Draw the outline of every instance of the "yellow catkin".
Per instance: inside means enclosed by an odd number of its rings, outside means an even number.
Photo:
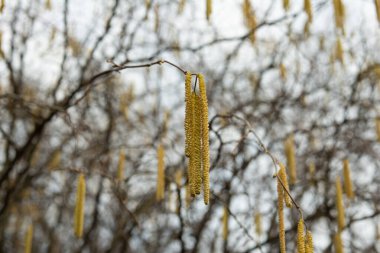
[[[310,178],[313,179],[315,175],[316,167],[315,169],[315,164],[313,161],[309,163],[309,168],[308,166],[309,170]]]
[[[335,59],[339,61],[339,62],[343,64],[344,63],[343,48],[342,43],[340,38],[338,36],[337,42],[336,40],[335,53]]]
[[[192,90],[191,83],[191,74],[190,72],[186,72],[185,81],[185,120],[184,124],[185,130],[185,155],[190,158],[190,141],[191,137],[192,121],[192,110],[193,104],[192,106],[191,92],[192,94],[191,88]]]
[[[223,239],[226,240],[227,240],[229,231],[228,221],[229,219],[229,215],[228,208],[226,207],[224,207],[223,218]]]
[[[305,253],[305,242],[304,227],[304,223],[303,219],[300,219],[298,223],[297,230],[297,253]]]
[[[34,225],[30,224],[26,232],[25,237],[24,253],[31,253],[32,251],[33,232],[33,226]]]
[[[81,238],[83,234],[84,218],[85,197],[86,193],[86,187],[85,178],[83,174],[80,174],[78,177],[77,189],[76,198],[76,202],[74,218],[74,231],[75,235],[79,238]]]
[[[255,231],[258,236],[262,235],[262,227],[261,214],[260,212],[256,212],[254,216]]]
[[[294,143],[294,137],[292,133],[286,140],[284,144],[285,152],[287,160],[287,166],[289,170],[290,180],[290,184],[295,184],[297,180],[297,175],[295,150]]]
[[[311,231],[308,230],[306,234],[306,240],[305,249],[305,253],[314,253],[313,240]]]
[[[279,163],[280,169],[278,173],[279,178],[280,176],[281,182],[282,182],[284,186],[287,191],[287,192],[284,189],[284,197],[285,203],[288,208],[291,208],[292,206],[292,202],[290,197],[287,193],[288,191],[289,193],[289,185],[287,177],[286,170],[285,166],[281,163]]]
[[[304,10],[308,17],[308,23],[312,23],[313,19],[313,14],[311,0],[304,0]]]
[[[380,142],[380,118],[379,116],[376,120],[376,127],[377,141]]]
[[[286,249],[285,232],[284,212],[284,195],[283,188],[278,178],[277,180],[277,184],[278,204],[278,213],[279,231],[280,251],[280,253],[286,253]]]
[[[120,149],[119,156],[117,172],[117,179],[118,181],[122,181],[124,180],[124,176],[125,160],[125,151],[123,148],[121,151]]]
[[[202,121],[202,117],[201,119],[202,114],[201,109],[202,111],[202,104],[201,97],[193,93],[192,97],[193,97],[194,112],[193,117],[193,123],[194,121],[193,128],[193,139],[194,137],[193,146],[194,144],[193,148],[194,170],[193,168],[194,176],[194,180],[195,194],[200,194],[202,186],[202,145],[201,141],[202,127],[201,125]]]
[[[287,71],[285,66],[282,62],[279,67],[280,75],[281,79],[284,81],[286,80],[287,76]]]
[[[377,17],[378,22],[380,23],[380,0],[374,0],[375,6]]]
[[[164,160],[165,153],[164,149],[162,145],[159,145],[158,149],[157,150],[158,169],[157,174],[157,181],[156,196],[156,200],[158,201],[162,201],[160,200],[164,199],[165,185],[165,173],[164,169],[165,165]]]
[[[212,0],[206,0],[206,16],[207,20],[210,20],[210,18],[212,11]]]
[[[186,197],[185,195],[186,208],[189,208],[191,203],[191,191],[190,186],[187,182],[186,187]]]
[[[51,10],[52,6],[51,5],[51,0],[46,0],[45,3],[45,9],[50,10]]]
[[[244,0],[242,7],[243,15],[245,24],[251,33],[249,37],[250,40],[253,45],[255,42],[255,31],[254,31],[257,25],[257,23],[255,13],[250,3],[250,0]]]
[[[351,177],[350,173],[350,169],[349,162],[346,158],[343,162],[343,167],[344,185],[344,190],[347,197],[351,199],[354,198],[354,194]]]
[[[334,237],[334,243],[335,253],[344,253],[341,237],[341,233],[339,232],[337,232]]]
[[[285,11],[288,11],[290,7],[290,0],[283,0],[283,7]]]
[[[342,194],[342,190],[341,181],[339,176],[337,176],[336,181],[336,204],[338,219],[338,227],[339,231],[342,231],[345,225],[345,213],[343,199]]]
[[[5,0],[0,0],[0,13],[2,13],[4,9],[5,5]]]
[[[210,189],[209,184],[209,170],[210,166],[209,155],[209,135],[208,112],[208,105],[205,82],[202,74],[198,74],[199,82],[199,86],[201,101],[201,112],[202,118],[201,122],[202,126],[202,157],[203,175],[202,180],[203,184],[204,198],[204,203],[207,205],[209,202],[209,193]]]
[[[345,12],[345,8],[343,4],[342,0],[333,0],[333,4],[334,10],[336,27],[342,31],[344,33]]]

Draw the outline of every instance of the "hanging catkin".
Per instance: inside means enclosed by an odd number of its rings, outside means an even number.
[[[202,118],[201,122],[202,126],[202,157],[203,173],[202,182],[203,180],[204,202],[207,205],[209,202],[209,169],[210,165],[209,158],[209,136],[208,113],[208,104],[207,99],[206,88],[204,78],[202,74],[198,74],[199,83],[199,87],[201,100],[201,114]]]
[[[380,142],[380,118],[379,116],[376,120],[376,127],[377,141]]]
[[[281,253],[286,253],[286,248],[285,233],[284,214],[284,193],[282,185],[280,182],[280,181],[277,176],[277,184],[278,204],[278,209],[279,229],[280,252]]]
[[[158,163],[157,170],[157,181],[156,196],[156,200],[158,201],[162,201],[160,200],[164,199],[165,183],[165,175],[164,166],[165,168],[164,159],[165,153],[164,149],[162,145],[159,145],[157,151],[157,159]]]
[[[185,81],[185,120],[184,124],[185,130],[185,155],[190,158],[190,140],[192,136],[191,137],[192,119],[192,102],[191,95],[192,91],[191,82],[191,74],[190,72],[186,72]]]
[[[210,18],[212,11],[212,0],[206,0],[206,16],[207,20],[210,20]]]
[[[336,181],[336,205],[338,216],[338,227],[339,231],[342,231],[345,225],[345,212],[344,207],[342,194],[342,190],[340,178],[341,177],[337,176]]]
[[[119,156],[117,172],[117,179],[118,181],[122,181],[124,180],[124,176],[125,160],[125,151],[123,148],[121,151],[120,149]]]
[[[76,202],[74,218],[74,230],[75,234],[78,238],[82,237],[83,232],[84,220],[84,211],[85,201],[86,189],[85,178],[83,174],[80,174],[78,177],[77,187],[76,198]]]
[[[304,222],[302,218],[301,218],[298,223],[297,230],[297,253],[305,253],[305,243],[304,226]]]
[[[344,190],[347,197],[351,199],[354,198],[354,194],[351,177],[350,173],[350,169],[349,162],[346,158],[343,162],[343,167],[344,185]]]
[[[335,253],[344,253],[341,237],[341,233],[339,232],[337,232],[334,237],[334,243]]]
[[[194,110],[193,119],[193,147],[192,159],[194,159],[194,165],[193,163],[194,169],[193,168],[194,176],[194,191],[196,195],[200,194],[202,185],[202,145],[201,141],[202,127],[201,125],[202,121],[201,114],[202,116],[202,104],[201,97],[193,93],[192,97],[193,99]]]
[[[228,208],[226,207],[224,207],[223,218],[223,239],[226,240],[227,240],[229,231],[228,223],[229,215]]]
[[[30,224],[26,232],[25,237],[24,253],[31,253],[32,251],[33,232],[33,224]]]
[[[380,0],[374,0],[375,6],[377,17],[378,22],[380,23]]]
[[[282,183],[286,190],[287,191],[283,190],[285,203],[288,208],[291,208],[292,206],[292,201],[288,193],[287,195],[287,192],[289,192],[289,186],[287,177],[286,170],[285,166],[281,163],[279,163],[280,169],[278,173],[278,175],[280,178]]]
[[[314,253],[314,249],[313,244],[312,234],[311,231],[308,230],[306,234],[306,240],[305,249],[305,253]]]
[[[289,135],[284,144],[285,152],[287,160],[287,165],[289,170],[290,180],[290,184],[295,184],[297,179],[296,166],[296,160],[294,142],[294,137],[292,133],[291,135]]]
[[[250,0],[244,0],[242,8],[244,20],[246,27],[249,29],[250,33],[249,38],[252,44],[254,44],[255,40],[255,29],[257,25],[255,13],[250,3]]]

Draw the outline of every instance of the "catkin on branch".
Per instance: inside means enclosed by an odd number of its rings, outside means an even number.
[[[342,231],[345,225],[345,213],[343,200],[342,191],[341,181],[339,176],[337,176],[336,181],[336,205],[338,216],[338,227],[339,231]]]
[[[285,141],[284,147],[287,160],[287,166],[289,170],[290,180],[290,184],[295,184],[297,179],[296,159],[294,141],[294,137],[292,133]]]
[[[123,150],[120,150],[119,155],[118,165],[117,174],[117,179],[118,181],[122,181],[124,180],[124,176],[125,160],[125,150],[121,149]]]
[[[26,232],[25,237],[24,253],[31,253],[32,251],[33,232],[33,224],[30,224]]]
[[[202,122],[202,102],[201,97],[193,93],[192,97],[193,99],[194,110],[193,119],[194,124],[193,125],[193,134],[192,138],[194,138],[193,147],[193,154],[192,154],[194,161],[194,168],[193,170],[194,174],[194,179],[195,193],[196,195],[200,194],[202,186],[202,144],[201,140],[202,128],[201,124]]]
[[[157,159],[158,163],[157,172],[157,181],[156,196],[156,200],[158,201],[162,201],[160,200],[164,199],[165,185],[165,173],[164,169],[165,165],[164,160],[165,153],[164,149],[162,145],[159,145],[157,151]]]
[[[311,231],[308,230],[306,234],[306,240],[305,249],[305,253],[314,253],[314,249],[313,244],[312,234]]]
[[[346,158],[343,162],[343,167],[344,185],[344,190],[347,197],[351,199],[354,198],[354,194],[352,182],[350,173],[350,169],[349,162]]]
[[[84,211],[85,201],[86,189],[85,178],[83,174],[78,175],[77,189],[76,196],[76,201],[74,223],[74,230],[75,234],[78,238],[82,237],[83,232],[84,220]]]
[[[281,253],[286,253],[286,247],[285,234],[284,207],[284,191],[279,179],[277,177],[277,184],[278,204],[278,209],[279,229],[280,252]]]
[[[207,205],[209,202],[209,171],[210,167],[209,154],[209,134],[208,111],[208,105],[205,82],[202,74],[198,74],[199,82],[199,86],[201,101],[201,108],[202,122],[201,120],[202,128],[202,157],[203,175],[202,182],[203,180],[204,202]]]
[[[285,166],[281,163],[279,163],[280,168],[278,174],[278,175],[280,178],[282,183],[286,190],[287,191],[283,190],[285,203],[288,208],[291,208],[292,206],[292,201],[288,193],[289,191],[289,185],[287,177],[286,170]]]
[[[193,101],[191,97],[192,90],[191,83],[191,74],[190,72],[186,72],[185,81],[185,120],[184,124],[185,130],[185,155],[190,158],[190,140],[192,136],[191,137],[192,121],[192,101]]]
[[[227,240],[228,236],[229,230],[228,224],[229,216],[228,208],[226,207],[224,207],[223,220],[223,240]]]
[[[297,253],[305,253],[305,243],[304,226],[304,222],[302,218],[301,218],[298,223],[297,230]]]

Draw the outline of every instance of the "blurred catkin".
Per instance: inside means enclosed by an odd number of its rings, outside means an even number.
[[[165,173],[164,169],[165,165],[164,160],[165,153],[164,149],[162,145],[159,145],[157,151],[157,159],[158,163],[157,170],[157,181],[156,196],[156,200],[158,201],[162,201],[160,200],[164,199],[165,185]]]
[[[31,253],[32,251],[33,232],[33,224],[30,224],[26,232],[25,237],[24,253]]]
[[[291,136],[290,134],[286,140],[285,139],[284,147],[287,160],[287,165],[289,170],[290,180],[290,184],[295,184],[297,179],[296,164],[295,148],[294,143],[294,137],[292,133]]]
[[[85,178],[83,174],[78,175],[77,189],[76,198],[76,202],[74,218],[74,230],[75,234],[78,238],[82,237],[83,233],[84,219],[84,209],[85,203],[86,187]]]
[[[334,11],[335,17],[335,21],[337,29],[340,29],[344,35],[344,31],[345,13],[345,8],[342,2],[342,0],[332,0],[333,2]]]
[[[337,232],[334,237],[334,243],[335,253],[344,253],[341,237],[341,233],[339,232]]]
[[[5,0],[0,0],[0,13],[2,13],[4,9],[5,5]]]
[[[252,44],[256,43],[255,42],[255,29],[257,25],[257,23],[255,13],[250,3],[250,0],[244,0],[242,7],[242,9],[244,20],[245,26],[249,29],[250,33],[249,38]]]
[[[279,233],[280,249],[280,253],[286,253],[286,246],[285,235],[284,208],[284,191],[282,185],[277,176],[277,184],[278,204],[278,208],[277,213],[278,211],[279,229]]]
[[[212,11],[212,0],[206,0],[206,16],[207,20],[210,20],[210,18]]]
[[[313,20],[313,16],[312,5],[311,0],[304,0],[304,10],[308,17],[308,23],[311,24]]]
[[[210,189],[209,184],[209,170],[210,166],[209,155],[209,135],[208,112],[208,105],[205,82],[202,74],[198,74],[199,83],[199,87],[201,100],[201,114],[202,118],[201,122],[202,126],[202,156],[203,176],[202,178],[203,182],[204,198],[204,203],[207,205],[209,202],[209,193]]]
[[[51,10],[52,6],[51,5],[51,0],[46,0],[45,3],[45,9],[47,10]]]
[[[311,231],[308,230],[306,234],[306,240],[305,249],[305,253],[314,253],[313,240]]]
[[[347,197],[351,199],[354,198],[354,194],[352,182],[351,177],[349,161],[346,158],[343,162],[343,167],[344,185],[344,190]]]
[[[377,141],[380,142],[380,118],[379,116],[376,120],[376,129],[377,137]]]
[[[47,166],[49,170],[53,170],[58,168],[60,166],[61,160],[61,150],[58,149],[54,151],[51,157],[50,161],[49,161]]]
[[[125,151],[123,148],[121,151],[120,149],[119,156],[117,172],[117,179],[118,181],[122,181],[124,180],[124,176],[125,160]]]
[[[339,176],[337,176],[336,181],[336,205],[338,216],[338,227],[339,231],[342,231],[345,225],[345,213],[343,200],[342,191],[341,180]]]
[[[285,66],[282,62],[279,67],[280,72],[280,76],[283,81],[286,81],[287,75],[287,71]]]
[[[262,233],[262,227],[261,214],[260,212],[256,212],[254,216],[255,231],[258,236],[260,236]]]
[[[229,231],[228,223],[229,215],[228,208],[226,207],[224,207],[223,218],[223,239],[226,240],[227,240]]]
[[[335,59],[339,61],[340,63],[344,64],[343,48],[342,43],[340,38],[338,37],[336,42],[335,53]]]
[[[377,19],[380,24],[380,0],[374,0],[376,11]]]
[[[283,0],[283,7],[285,11],[288,11],[290,7],[290,0]]]
[[[298,223],[297,230],[297,253],[305,253],[305,243],[304,226],[304,222],[302,218],[301,218]]]

